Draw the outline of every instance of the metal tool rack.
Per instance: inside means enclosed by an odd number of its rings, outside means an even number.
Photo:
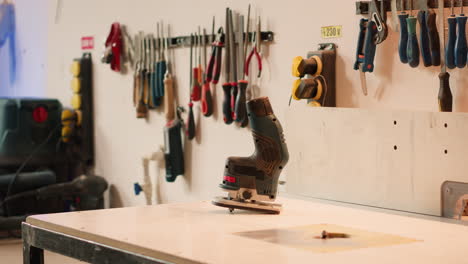
[[[188,47],[195,38],[196,37],[190,36],[179,36],[177,37],[169,38],[168,43],[169,41],[169,48]],[[274,40],[274,33],[271,31],[262,31],[261,34],[261,41],[264,42],[273,42]],[[205,43],[208,43],[216,37],[216,35],[215,35],[210,34],[205,36]],[[254,38],[254,32],[249,32],[248,37],[248,42],[253,42]],[[224,43],[224,33],[221,38],[221,39]],[[245,32],[244,34],[244,39],[245,37]]]

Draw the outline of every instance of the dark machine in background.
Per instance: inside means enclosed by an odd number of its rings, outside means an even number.
[[[17,230],[21,228],[21,223],[28,215],[103,208],[103,194],[107,187],[107,183],[104,178],[92,174],[91,169],[94,164],[92,78],[92,62],[90,53],[85,53],[82,58],[74,60],[72,67],[73,78],[72,87],[74,94],[72,100],[73,109],[63,109],[62,105],[57,99],[0,98],[0,231],[6,231]]]

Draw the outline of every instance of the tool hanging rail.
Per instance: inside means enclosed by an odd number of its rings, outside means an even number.
[[[370,1],[356,1],[356,13],[357,15],[368,14],[369,11]],[[376,1],[379,3],[382,1],[384,2],[384,8],[386,12],[390,12],[391,8],[391,1],[389,0],[380,0]],[[423,8],[424,3],[422,3],[423,1],[414,0],[413,9],[414,10],[419,10]],[[438,8],[438,1],[436,0],[427,0],[427,7],[430,8]],[[410,8],[408,4],[406,4],[402,9],[401,1],[397,1],[397,10],[400,11],[406,10],[410,10]],[[457,7],[461,6],[460,3],[463,2],[463,6],[468,6],[468,0],[457,0]],[[444,0],[444,8],[450,8],[451,6],[451,0]]]
[[[181,36],[177,37],[169,38],[169,48],[185,47],[189,47],[190,46],[192,41],[191,40],[195,38],[192,36]],[[261,34],[261,41],[264,42],[273,42],[274,40],[274,33],[271,31],[262,31]],[[212,35],[210,34],[205,36],[205,43],[208,43],[216,37],[216,35]],[[248,42],[254,42],[254,38],[255,32],[249,32],[248,35]],[[223,43],[225,38],[225,34],[224,33],[221,38],[221,39]],[[246,34],[244,32],[244,40]]]

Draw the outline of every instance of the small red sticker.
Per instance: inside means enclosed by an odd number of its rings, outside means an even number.
[[[81,46],[82,50],[89,50],[94,49],[94,37],[92,36],[83,36],[85,37],[81,37]]]

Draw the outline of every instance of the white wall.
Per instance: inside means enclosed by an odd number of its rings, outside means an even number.
[[[93,52],[95,95],[95,127],[97,158],[96,173],[104,176],[114,185],[125,206],[144,204],[144,198],[133,196],[132,184],[136,181],[142,181],[141,157],[157,150],[163,143],[162,129],[165,123],[163,114],[153,111],[148,121],[137,120],[131,98],[132,88],[132,75],[120,75],[111,71],[107,65],[100,64],[99,60],[103,48],[101,44],[107,35],[112,22],[117,21],[127,26],[129,32],[133,34],[139,30],[156,33],[156,21],[162,20],[172,25],[174,35],[185,35],[196,30],[198,25],[211,27],[211,16],[216,15],[217,27],[224,21],[225,6],[245,12],[249,2],[262,17],[263,29],[275,31],[275,41],[268,49],[264,47],[265,59],[265,70],[261,86],[261,96],[269,96],[278,117],[284,125],[292,81],[291,72],[291,59],[315,49],[318,43],[332,41],[338,44],[337,73],[337,102],[339,107],[359,107],[371,109],[402,109],[422,111],[437,111],[438,67],[413,69],[400,63],[397,54],[398,34],[391,31],[387,40],[377,48],[375,73],[367,75],[369,96],[365,97],[361,92],[359,75],[353,68],[358,27],[360,16],[355,15],[355,0],[307,1],[303,0],[277,1],[258,0],[251,2],[243,0],[233,1],[157,1],[141,0],[137,1],[111,0],[102,1],[82,0],[78,1],[63,1],[63,8],[58,23],[54,24],[54,16],[49,15],[48,95],[59,98],[63,102],[69,102],[71,95],[69,66],[73,58],[80,56],[80,36],[93,35],[99,45]],[[197,106],[196,114],[199,127],[198,138],[186,146],[187,175],[170,184],[162,182],[160,189],[160,202],[184,201],[196,199],[208,199],[222,192],[216,188],[222,177],[225,158],[230,155],[249,155],[253,149],[250,133],[246,130],[224,125],[221,116],[207,119],[201,116]],[[175,73],[178,85],[179,102],[185,106],[188,101],[188,62],[189,48],[175,50]],[[468,111],[466,92],[462,89],[467,77],[461,74],[462,70],[454,70],[451,79],[455,101],[455,111]],[[320,26],[343,25],[343,38],[323,41],[320,36]],[[301,129],[292,131],[285,127],[286,140],[291,140],[301,134]],[[49,0],[49,14],[55,14],[56,0]],[[217,108],[221,108],[222,92],[217,88]],[[314,122],[307,115],[303,114],[303,122]],[[305,102],[293,102],[291,109],[296,104]]]
[[[10,76],[9,71],[10,67],[9,42],[0,49],[0,96],[30,96],[37,97],[46,95],[46,79],[47,47],[48,29],[47,25],[48,9],[48,0],[16,0],[11,2],[15,3],[16,19],[16,47],[17,69],[17,78],[13,85],[10,84]]]

